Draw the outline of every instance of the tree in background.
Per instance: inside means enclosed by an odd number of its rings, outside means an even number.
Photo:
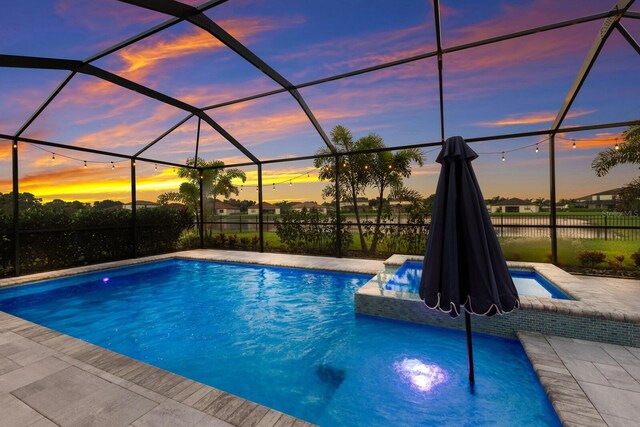
[[[104,209],[117,208],[121,208],[123,204],[123,203],[119,201],[115,201],[108,199],[101,201],[94,201],[93,206],[94,209]]]
[[[340,156],[340,178],[338,183],[340,191],[341,200],[352,204],[358,229],[362,253],[375,253],[380,237],[380,221],[385,201],[385,192],[389,190],[401,192],[403,188],[403,179],[411,176],[411,166],[414,162],[422,166],[424,162],[422,152],[416,148],[407,150],[399,150],[395,154],[390,151],[384,151],[373,153],[349,154]],[[386,148],[383,140],[379,135],[370,134],[354,141],[352,134],[347,128],[338,125],[331,132],[331,139],[338,151],[360,151],[382,149]],[[368,187],[376,189],[378,195],[377,204],[377,219],[370,248],[367,247],[357,202],[358,197],[363,196]],[[335,174],[335,157],[324,157],[314,159],[314,165],[320,169],[319,179],[332,182],[323,190],[323,197],[335,198],[336,191]],[[330,154],[329,149],[325,148],[317,152],[323,155]]]
[[[619,144],[618,149],[611,148],[599,153],[592,163],[592,168],[599,178],[608,174],[610,170],[616,166],[624,164],[631,164],[640,165],[640,125],[635,125],[622,132],[623,142]],[[637,178],[630,183],[622,187],[620,196],[619,207],[623,209],[636,209],[640,202],[640,180]]]
[[[191,215],[195,217],[198,225],[200,220],[199,211],[199,199],[200,201],[199,186],[189,182],[183,182],[180,186],[178,192],[167,192],[159,195],[157,201],[162,205],[166,205],[171,202],[176,202],[184,204]]]
[[[200,176],[202,176],[203,190],[203,194],[205,198],[211,197],[213,199],[212,204],[212,216],[215,215],[216,198],[220,195],[228,198],[232,194],[239,195],[239,188],[233,184],[233,179],[239,179],[244,183],[246,180],[246,175],[242,170],[236,169],[224,169],[224,162],[216,160],[209,161],[199,158],[192,157],[187,159],[186,166],[194,166],[200,169],[184,167],[177,170],[178,177],[185,178],[189,181],[182,183],[178,192],[172,192],[161,194],[157,200],[161,203],[165,203],[170,200],[184,203],[189,209],[197,215],[199,209],[200,195],[199,188]]]
[[[342,201],[351,203],[354,210],[362,251],[367,253],[367,247],[357,203],[357,199],[364,194],[369,178],[368,172],[365,167],[372,162],[372,156],[369,154],[341,155],[340,178],[338,184]],[[339,152],[367,150],[370,140],[365,137],[354,141],[352,134],[346,127],[338,125],[331,132],[331,140]],[[314,166],[320,169],[319,179],[332,182],[323,189],[322,198],[335,198],[336,193],[335,178],[335,157],[324,157],[314,159]],[[331,153],[328,148],[323,148],[316,153],[322,155]]]
[[[370,253],[374,254],[376,252],[378,243],[381,236],[380,229],[380,222],[382,214],[385,197],[385,191],[390,189],[397,194],[407,193],[409,190],[404,189],[403,179],[411,176],[413,162],[423,167],[424,159],[422,152],[418,149],[404,149],[393,153],[389,151],[376,152],[373,156],[373,164],[368,168],[370,176],[369,181],[370,185],[377,190],[378,196],[377,217],[373,237],[370,248]],[[379,148],[385,148],[382,138],[374,134],[364,137],[370,139],[369,145]]]

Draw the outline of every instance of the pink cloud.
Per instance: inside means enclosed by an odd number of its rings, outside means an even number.
[[[479,122],[478,125],[488,127],[498,127],[518,125],[549,123],[555,119],[557,112],[549,111],[545,112],[538,112],[518,114],[513,114],[501,119],[489,122]],[[583,111],[575,111],[567,114],[566,118],[573,118],[591,114],[597,110],[585,110]]]

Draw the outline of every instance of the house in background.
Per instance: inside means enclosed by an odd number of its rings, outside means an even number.
[[[262,203],[263,214],[280,215],[280,207],[277,206],[266,202]],[[249,207],[248,210],[248,214],[251,215],[258,215],[259,213],[259,208],[258,203],[254,205]]]
[[[366,198],[356,198],[356,205],[359,212],[364,212],[369,209],[369,200]],[[342,212],[354,212],[354,204],[350,201],[341,202],[340,208]]]
[[[615,209],[617,198],[622,188],[613,189],[592,194],[575,199],[575,207],[579,208],[598,209],[611,210]]]
[[[513,198],[494,203],[486,208],[492,213],[535,213],[540,212],[540,207],[529,200],[525,200],[517,198]]]
[[[315,209],[321,213],[326,214],[327,212],[327,208],[318,204],[315,202],[302,202],[304,203],[299,203],[292,206],[291,209],[295,211],[300,212],[304,209],[310,210]]]
[[[156,208],[158,205],[157,203],[148,201],[141,200],[137,200],[136,203],[136,209]],[[132,202],[129,202],[122,205],[122,208],[129,210],[132,210]]]
[[[215,215],[219,215],[223,216],[235,214],[239,214],[241,212],[240,208],[232,205],[225,202],[216,200],[215,203]],[[209,208],[210,213],[213,208],[213,200],[209,199],[207,203],[207,207],[205,209]]]

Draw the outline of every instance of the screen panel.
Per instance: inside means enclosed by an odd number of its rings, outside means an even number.
[[[130,212],[123,208],[131,199],[131,170],[129,159],[100,156],[63,149],[51,149],[42,145],[19,143],[19,168],[20,192],[28,201],[20,210],[20,269],[23,274],[41,271],[95,263],[131,257],[133,253],[133,233]]]
[[[233,27],[243,26],[244,33],[237,33],[238,39],[277,71],[294,83],[299,83],[370,66],[435,50],[434,22],[431,2],[411,0],[399,4],[382,0],[356,0],[348,3],[338,0],[318,2],[302,2],[294,0],[280,0],[276,1],[261,0],[250,2],[227,2],[205,13],[233,35]],[[260,28],[265,31],[254,38],[251,28]]]
[[[608,11],[616,5],[616,0],[587,0],[576,2],[569,0],[556,1],[550,0],[527,1],[523,0],[506,2],[498,0],[492,0],[479,2],[470,0],[462,1],[445,0],[441,1],[442,19],[442,30],[443,46],[449,47],[486,39],[554,23]]]
[[[556,139],[556,149],[557,201],[559,212],[559,224],[566,226],[558,231],[558,250],[559,262],[563,267],[576,271],[584,271],[591,268],[618,271],[635,268],[631,254],[637,251],[637,242],[640,237],[638,228],[640,224],[640,205],[637,200],[638,190],[633,191],[633,182],[637,187],[639,177],[637,164],[622,164],[609,168],[607,173],[598,177],[598,160],[603,153],[616,156],[615,144],[624,145],[624,133],[629,128],[612,128],[607,130],[572,132],[558,135]]]
[[[448,135],[477,136],[505,134],[547,129],[552,124],[599,29],[599,23],[585,23],[554,31],[537,34],[460,51],[445,55],[444,62],[445,127]],[[593,106],[582,106],[571,111],[571,117],[588,118],[596,112]]]
[[[640,88],[638,88],[638,69],[640,69],[640,56],[618,31],[614,31],[606,42],[588,75],[575,100],[563,125],[568,126],[636,120],[640,118]],[[594,111],[589,116],[581,117],[570,114],[576,111]]]
[[[436,141],[440,141],[440,123],[437,64],[433,58],[360,75],[301,89],[301,92],[328,135],[338,124],[351,130],[356,138],[372,133],[378,134],[389,147]]]
[[[3,2],[3,12],[0,18],[0,51],[7,54],[64,58],[81,60],[86,58],[168,19],[165,15],[123,3],[106,0],[60,0],[41,2]]]
[[[202,107],[278,88],[277,84],[234,52],[225,46],[211,34],[187,22],[183,22],[96,61],[96,65],[116,74],[159,91],[197,107]],[[233,33],[238,32],[253,31],[241,26],[233,29]],[[257,28],[255,36],[259,38],[261,30]]]
[[[83,147],[110,151],[121,154],[133,154],[185,116],[186,112],[103,80],[85,75],[76,75],[26,131],[24,137],[47,135],[50,141]]]

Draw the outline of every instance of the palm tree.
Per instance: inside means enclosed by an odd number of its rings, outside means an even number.
[[[368,154],[341,155],[340,176],[338,184],[342,201],[351,202],[355,215],[362,251],[367,253],[367,248],[357,203],[358,197],[363,196],[367,185],[369,176],[364,166],[372,162],[372,156]],[[331,132],[331,138],[334,145],[340,152],[366,150],[368,141],[365,137],[354,141],[351,132],[345,127],[338,125]],[[315,167],[320,169],[319,179],[333,182],[323,189],[323,198],[335,198],[336,190],[335,181],[335,159],[331,157],[321,157],[314,160]],[[320,155],[331,153],[327,147],[318,151]]]
[[[623,132],[623,141],[617,148],[611,148],[599,153],[593,161],[592,168],[598,177],[604,176],[615,166],[623,164],[640,164],[640,125],[632,126]]]
[[[640,125],[636,125],[630,127],[622,133],[623,141],[617,148],[611,148],[599,153],[593,161],[592,167],[598,177],[605,176],[615,166],[623,164],[640,164]],[[623,186],[618,197],[620,199],[617,204],[619,209],[625,209],[629,210],[636,209],[640,204],[640,179],[638,178]]]
[[[406,149],[393,153],[389,151],[385,151],[379,152],[374,155],[374,162],[369,168],[371,186],[377,190],[378,196],[377,217],[372,242],[369,250],[371,254],[375,254],[380,237],[380,223],[383,207],[385,190],[390,189],[396,193],[402,192],[403,184],[403,178],[410,178],[412,170],[411,164],[415,162],[422,167],[424,163],[424,157],[422,152],[418,149]],[[372,134],[364,138],[370,138],[369,145],[376,148],[385,148],[384,142],[380,136]]]
[[[359,233],[361,247],[363,253],[375,253],[380,236],[380,221],[383,208],[385,192],[389,189],[402,193],[403,179],[411,176],[411,162],[417,162],[421,167],[424,162],[422,151],[415,149],[401,150],[394,154],[389,151],[384,151],[373,154],[366,153],[360,154],[352,154],[340,156],[341,162],[339,187],[342,200],[351,201],[354,211]],[[370,134],[354,141],[351,132],[343,126],[336,126],[331,133],[331,137],[334,144],[339,151],[358,151],[387,148],[380,136],[375,134]],[[363,195],[366,187],[373,187],[377,189],[378,195],[378,209],[374,235],[371,245],[368,249],[366,243],[358,209],[357,201],[358,197]],[[314,165],[320,169],[319,180],[335,181],[335,158],[331,157],[315,158]],[[335,182],[331,182],[323,191],[323,197],[335,197]],[[328,149],[322,149],[317,154],[329,154]]]
[[[158,195],[158,203],[165,205],[171,202],[178,202],[184,204],[188,210],[196,219],[196,228],[199,229],[200,216],[199,213],[199,187],[190,182],[185,182],[180,185],[178,192],[168,192]]]
[[[179,168],[177,173],[180,178],[185,178],[189,181],[182,183],[178,193],[164,193],[158,197],[159,202],[170,200],[180,201],[189,207],[188,208],[197,214],[200,200],[199,191],[200,179],[202,179],[203,192],[204,197],[209,197],[213,198],[212,215],[215,215],[216,196],[221,195],[227,198],[232,194],[239,195],[239,188],[233,184],[233,179],[239,179],[244,183],[246,180],[246,174],[242,171],[238,169],[224,169],[224,162],[217,160],[207,161],[203,159],[194,157],[186,159],[186,166],[195,166],[199,169],[187,168]]]

